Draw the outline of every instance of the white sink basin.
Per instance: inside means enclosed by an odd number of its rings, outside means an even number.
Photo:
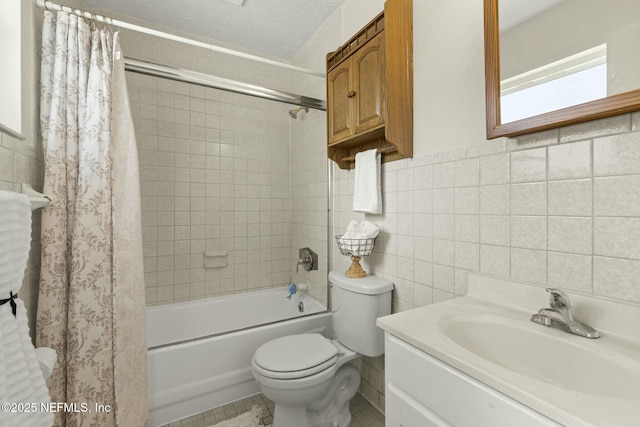
[[[529,318],[541,308],[548,307],[549,296],[542,287],[469,273],[468,296],[380,318],[377,323],[381,328],[469,376],[540,413],[562,425],[579,426],[637,426],[640,419],[640,306],[582,295],[571,294],[574,318],[598,330],[602,336],[598,339],[589,339],[531,322]]]
[[[570,335],[566,332],[550,329],[532,322],[513,322],[513,320],[496,316],[488,318],[473,318],[455,317],[444,320],[439,325],[443,333],[454,342],[484,359],[523,375],[530,377],[572,390],[604,397],[625,399],[640,396],[640,372],[632,370],[639,368],[638,364],[600,342]]]

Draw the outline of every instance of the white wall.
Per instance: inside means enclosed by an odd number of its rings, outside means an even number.
[[[384,8],[385,0],[348,0],[341,6],[339,14],[340,12],[342,20],[342,44],[350,38],[372,19],[380,13]],[[337,48],[339,46],[334,46],[333,49]]]
[[[485,141],[484,88],[483,2],[479,0],[420,0],[414,3],[414,156],[418,157],[426,154],[468,146]]]

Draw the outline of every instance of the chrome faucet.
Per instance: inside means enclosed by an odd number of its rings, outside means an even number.
[[[557,328],[573,334],[592,339],[599,338],[600,334],[594,329],[574,319],[571,309],[572,307],[568,295],[561,290],[553,288],[547,288],[546,291],[550,293],[550,308],[543,308],[531,317],[531,321],[544,325],[544,326]]]

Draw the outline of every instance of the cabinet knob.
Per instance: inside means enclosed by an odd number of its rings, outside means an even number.
[[[356,92],[355,91],[351,91],[347,93],[347,97],[350,98],[354,97],[356,94]]]

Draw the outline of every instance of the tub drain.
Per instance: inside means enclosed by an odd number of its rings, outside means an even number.
[[[298,304],[298,309],[300,313],[303,313],[304,311],[304,302],[300,301]]]

